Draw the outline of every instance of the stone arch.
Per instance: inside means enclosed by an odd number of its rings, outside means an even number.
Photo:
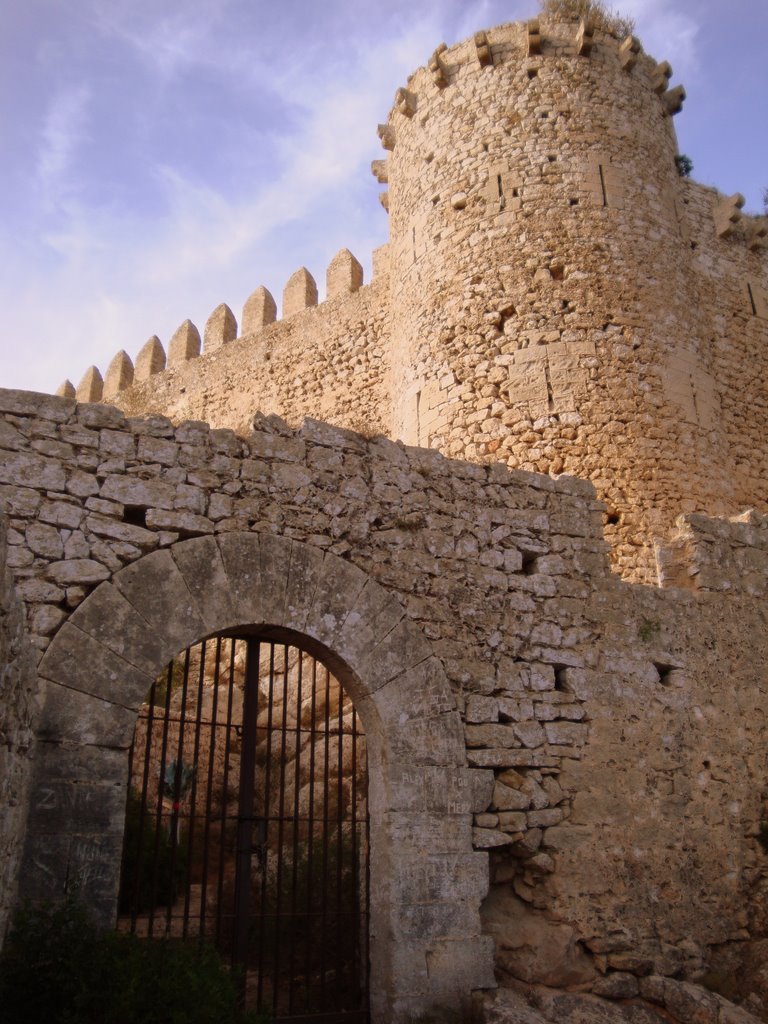
[[[123,832],[127,758],[138,708],[157,674],[178,652],[205,637],[233,628],[252,628],[297,638],[330,667],[355,702],[369,740],[372,902],[371,929],[371,995],[374,1020],[400,1020],[434,1010],[459,1012],[462,1000],[474,988],[493,986],[492,939],[480,934],[479,905],[488,888],[487,854],[472,851],[472,811],[487,806],[493,773],[467,768],[461,721],[441,663],[397,599],[355,565],[311,545],[270,534],[236,533],[187,540],[144,556],[99,585],[59,629],[38,668],[45,695],[38,733],[37,762],[21,894],[32,899],[59,897],[75,887],[107,924],[114,920]]]

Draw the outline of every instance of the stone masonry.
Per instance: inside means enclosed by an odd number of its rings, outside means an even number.
[[[154,412],[244,430],[254,408],[275,411],[295,426],[306,416],[382,433],[456,457],[590,479],[603,503],[612,563],[626,580],[656,581],[653,539],[666,536],[680,512],[738,515],[746,506],[766,510],[768,407],[762,383],[768,332],[768,221],[743,214],[743,196],[725,196],[679,175],[673,117],[681,108],[685,90],[670,86],[671,67],[642,53],[638,43],[595,31],[586,49],[577,24],[540,20],[534,47],[527,24],[502,25],[445,50],[412,75],[380,129],[385,158],[373,163],[389,222],[389,243],[374,255],[374,280],[363,287],[360,266],[346,249],[328,267],[326,300],[317,306],[317,285],[304,267],[287,283],[281,309],[262,287],[245,302],[239,339],[232,312],[218,306],[206,327],[202,356],[199,334],[183,324],[171,342],[168,370],[143,358],[132,376],[121,353],[104,379],[91,367],[76,391],[80,401],[108,398],[130,413]]]
[[[0,927],[17,898],[58,899],[75,890],[107,925],[114,924],[125,815],[127,758],[139,707],[162,667],[192,643],[236,628],[263,629],[304,645],[334,672],[359,714],[369,751],[371,826],[371,999],[373,1023],[468,1019],[472,999],[490,1024],[741,1024],[768,1019],[768,766],[764,745],[768,687],[765,347],[768,339],[765,221],[742,215],[743,201],[678,177],[672,119],[685,95],[635,41],[544,19],[485,31],[450,49],[441,46],[399,91],[380,135],[387,157],[374,163],[390,223],[390,242],[376,254],[371,284],[346,249],[329,266],[325,302],[305,267],[288,281],[281,308],[263,287],[247,298],[240,329],[227,306],[216,307],[202,333],[186,320],[165,349],[153,336],[135,359],[118,352],[104,377],[94,366],[57,396],[0,390],[0,915]]]
[[[755,513],[736,523],[685,516],[666,560],[686,588],[658,589],[623,583],[609,571],[599,505],[588,483],[448,460],[436,452],[360,435],[307,419],[297,432],[275,417],[262,418],[248,438],[195,421],[176,426],[162,417],[128,419],[116,408],[17,392],[2,392],[1,494],[7,514],[8,559],[38,657],[43,700],[22,892],[33,898],[56,896],[74,878],[106,919],[113,914],[125,792],[125,755],[139,706],[158,667],[187,643],[238,622],[283,624],[318,642],[356,703],[377,760],[371,768],[380,833],[373,883],[382,894],[377,999],[405,1014],[451,1004],[460,994],[494,985],[486,938],[494,937],[499,979],[609,992],[614,975],[697,978],[725,967],[762,999],[765,987],[749,966],[765,943],[767,864],[759,838],[767,800],[764,743],[768,524]],[[4,849],[19,839],[19,826],[10,821]]]

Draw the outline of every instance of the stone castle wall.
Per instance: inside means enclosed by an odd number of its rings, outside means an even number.
[[[0,514],[0,808],[0,936],[4,935],[10,913],[15,904],[20,857],[25,831],[32,764],[33,735],[36,718],[38,687],[34,654],[26,633],[25,611],[16,591],[13,572],[6,567],[8,521]]]
[[[466,763],[475,773],[473,849],[490,853],[491,887],[468,868],[450,895],[451,906],[487,894],[482,915],[484,933],[495,938],[499,976],[555,985],[581,984],[596,990],[615,974],[695,977],[713,965],[743,972],[766,933],[766,855],[758,840],[768,797],[761,723],[766,712],[765,519],[731,523],[692,516],[680,522],[669,562],[689,588],[664,590],[623,583],[609,573],[600,510],[590,484],[450,460],[435,452],[362,436],[308,420],[298,431],[269,418],[246,438],[196,422],[174,425],[165,418],[127,419],[115,408],[16,392],[1,392],[0,495],[8,522],[9,557],[35,649],[48,652],[40,670],[48,681],[37,759],[44,768],[56,750],[78,751],[73,778],[57,778],[58,806],[35,806],[30,834],[35,867],[26,880],[28,895],[51,896],[55,865],[67,862],[73,878],[83,857],[95,876],[93,849],[119,856],[124,790],[117,782],[135,717],[132,700],[100,682],[94,707],[78,704],[94,692],[89,662],[102,666],[104,679],[114,678],[113,659],[136,626],[116,611],[107,629],[87,611],[106,580],[149,620],[161,591],[193,585],[186,547],[193,537],[226,557],[230,539],[246,537],[317,549],[319,559],[341,561],[388,592],[427,645],[399,651],[405,665],[430,655],[449,682],[455,710],[425,702],[405,730],[401,716],[407,695],[393,687],[389,712],[396,750],[416,737],[425,763],[447,772],[440,731],[456,714]],[[412,769],[390,775],[387,797],[407,805],[412,863],[397,885],[407,887],[419,873],[438,870],[433,851],[448,836],[420,828]],[[437,898],[431,913],[444,940],[480,950],[476,925]],[[98,810],[94,835],[82,824],[77,845],[62,847],[61,827],[80,808]],[[117,776],[94,779],[82,766],[106,747]],[[441,830],[457,843],[472,823],[443,810]],[[210,632],[207,591],[186,598],[200,603],[200,634]],[[136,591],[137,571],[152,560],[153,591]],[[270,579],[292,588],[287,566],[270,568]],[[405,912],[398,927],[419,927],[420,916]],[[378,725],[366,719],[364,729],[375,749]],[[752,581],[737,587],[748,565]]]
[[[240,336],[220,345],[205,344],[201,356],[179,361],[113,394],[110,399],[129,414],[161,413],[179,421],[192,418],[247,434],[255,410],[275,413],[297,425],[305,415],[364,430],[387,434],[390,420],[390,392],[388,359],[389,325],[386,296],[388,282],[385,259],[378,258],[379,272],[373,282],[351,292],[350,284],[318,305],[306,305],[307,297],[289,304],[293,279],[287,287],[282,319],[256,326],[249,323],[246,304]],[[110,397],[109,373],[104,382],[105,397]],[[84,397],[99,399],[99,393]]]
[[[528,24],[503,25],[437,54],[399,92],[381,137],[388,156],[373,163],[390,221],[390,243],[377,254],[378,274],[360,291],[359,264],[341,252],[329,269],[329,300],[315,308],[316,286],[306,271],[297,272],[285,288],[283,321],[271,324],[261,295],[246,304],[241,338],[217,309],[206,329],[205,354],[189,331],[169,344],[172,368],[146,378],[146,357],[136,360],[136,378],[122,355],[110,367],[102,394],[128,411],[204,418],[214,425],[246,429],[252,410],[275,411],[295,424],[305,415],[396,437],[476,462],[491,459],[538,472],[574,474],[592,481],[607,507],[605,523],[614,565],[626,579],[656,580],[653,539],[665,536],[680,512],[735,515],[750,507],[765,508],[768,408],[762,383],[768,328],[768,264],[765,219],[741,216],[742,197],[725,197],[678,175],[672,117],[681,107],[685,91],[669,84],[671,69],[640,52],[636,41],[579,33],[578,26],[541,20],[536,33]],[[101,398],[100,376],[91,369],[77,391],[81,401]]]

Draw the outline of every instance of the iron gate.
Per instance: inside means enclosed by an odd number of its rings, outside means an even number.
[[[211,942],[243,972],[246,1006],[267,1009],[275,1019],[367,1021],[369,876],[368,854],[367,765],[365,739],[354,707],[330,671],[310,654],[293,645],[257,638],[218,637],[190,647],[171,663],[154,684],[140,712],[130,756],[130,777],[119,908],[119,927],[142,936],[178,937]]]

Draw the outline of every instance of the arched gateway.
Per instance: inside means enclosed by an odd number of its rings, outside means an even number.
[[[207,637],[248,635],[295,645],[328,668],[352,701],[366,737],[369,775],[371,905],[370,910],[370,990],[372,1019],[398,1021],[439,1008],[458,1011],[469,990],[493,985],[491,940],[480,935],[479,904],[487,889],[487,857],[471,848],[472,807],[487,800],[487,773],[468,769],[460,719],[440,661],[398,600],[353,564],[312,546],[269,534],[238,533],[183,541],[137,560],[97,587],[56,634],[39,667],[45,687],[34,792],[31,805],[22,896],[34,899],[57,897],[74,889],[110,924],[116,919],[130,749],[140,708],[158,675],[180,653]]]

